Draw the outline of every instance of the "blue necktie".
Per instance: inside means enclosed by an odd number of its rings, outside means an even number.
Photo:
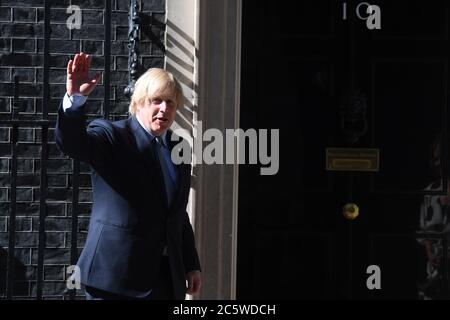
[[[156,149],[156,154],[158,158],[163,176],[165,188],[167,196],[168,203],[169,209],[172,204],[176,189],[176,174],[175,169],[172,162],[170,158],[169,150],[165,146],[160,137],[155,137],[154,141],[154,145]]]

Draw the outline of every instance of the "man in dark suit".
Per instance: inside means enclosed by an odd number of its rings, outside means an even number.
[[[182,163],[175,166],[171,159],[172,148],[178,143],[169,129],[174,120],[177,108],[183,105],[183,96],[179,82],[167,71],[156,68],[150,69],[140,77],[136,83],[129,110],[131,116],[126,120],[111,122],[101,119],[94,120],[86,127],[85,104],[87,97],[94,89],[100,78],[99,74],[93,78],[89,78],[91,56],[80,52],[67,65],[67,93],[59,110],[56,128],[56,141],[60,150],[71,157],[89,163],[92,169],[93,204],[86,244],[77,263],[80,271],[81,282],[86,286],[86,299],[184,299],[186,294],[197,294],[201,285],[200,263],[195,245],[193,230],[186,209],[190,188],[191,164]]]

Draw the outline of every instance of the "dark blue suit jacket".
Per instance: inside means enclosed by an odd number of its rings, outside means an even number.
[[[84,106],[75,109],[71,108],[64,112],[61,104],[59,111],[55,134],[57,144],[61,151],[73,158],[89,163],[92,169],[93,204],[87,239],[83,250],[77,264],[81,271],[81,282],[86,285],[118,294],[134,297],[142,297],[149,294],[158,274],[164,246],[167,245],[175,298],[184,300],[186,288],[185,273],[192,270],[200,270],[199,259],[195,245],[193,231],[186,210],[190,188],[190,164],[175,165],[178,176],[178,190],[171,207],[167,205],[163,176],[154,155],[148,134],[133,116],[126,120],[111,122],[101,119],[93,120],[87,128]],[[170,150],[178,143],[169,139],[173,132],[169,131],[167,135]]]

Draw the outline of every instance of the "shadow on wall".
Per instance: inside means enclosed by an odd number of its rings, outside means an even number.
[[[0,299],[6,299],[7,291],[7,277],[8,255],[7,250],[0,247]],[[14,259],[15,267],[14,278],[17,282],[17,280],[25,280],[26,278],[25,266],[17,259]],[[15,285],[14,287],[13,296],[19,297],[28,297],[30,295],[28,286],[20,285]]]

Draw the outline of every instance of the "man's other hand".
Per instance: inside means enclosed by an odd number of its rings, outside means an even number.
[[[195,295],[199,293],[201,285],[201,272],[197,270],[193,271],[188,272],[186,276],[188,285],[186,293],[190,295]]]

